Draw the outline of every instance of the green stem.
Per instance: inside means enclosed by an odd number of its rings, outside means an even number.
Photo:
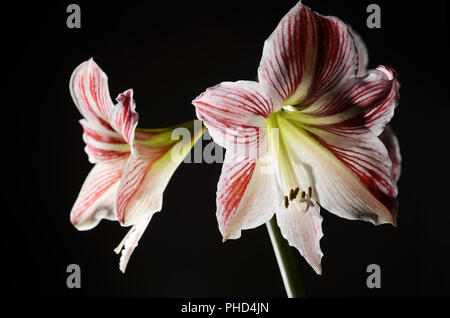
[[[302,298],[306,297],[298,269],[294,257],[292,250],[288,243],[284,238],[281,233],[276,221],[275,215],[270,221],[266,223],[279,268],[288,298]]]

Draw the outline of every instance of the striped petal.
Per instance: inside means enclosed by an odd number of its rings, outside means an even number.
[[[113,107],[109,116],[109,122],[112,127],[119,133],[120,133],[128,144],[133,144],[135,130],[138,123],[138,115],[135,110],[136,106],[135,102],[133,98],[133,91],[134,90],[130,89],[119,95],[116,99],[118,103]]]
[[[371,131],[364,127],[347,131],[341,130],[339,134],[322,129],[309,127],[297,121],[287,111],[278,116],[280,127],[280,135],[290,143],[289,148],[297,152],[296,161],[307,167],[312,177],[312,187],[316,196],[315,198],[320,205],[336,215],[350,219],[359,219],[369,221],[375,224],[386,223],[395,223],[397,204],[396,199],[397,189],[390,176],[391,170],[391,163],[386,149],[381,141]]]
[[[109,115],[113,107],[113,104],[111,100],[108,85],[108,79],[106,75],[94,61],[92,58],[91,59],[79,65],[74,71],[70,79],[70,90],[72,98],[75,104],[84,118],[102,130],[112,130],[108,122]]]
[[[118,220],[125,226],[137,224],[150,215],[161,210],[163,192],[172,175],[178,166],[189,152],[194,143],[201,137],[204,129],[196,129],[193,121],[173,127],[163,129],[143,130],[136,130],[134,149],[127,164],[124,174],[119,186],[115,208]],[[184,138],[178,142],[171,138],[173,131],[177,128],[182,128],[189,131],[189,138]]]
[[[314,202],[305,212],[305,206],[297,200],[293,200],[287,208],[283,207],[278,210],[276,214],[279,227],[284,238],[288,241],[290,245],[295,247],[307,261],[318,275],[322,274],[321,261],[323,254],[320,247],[320,240],[323,236],[322,228],[321,226],[323,218],[320,214],[320,208],[318,204]]]
[[[369,59],[368,54],[368,52],[366,46],[359,35],[349,26],[348,27],[348,28],[353,38],[357,52],[358,58],[358,67],[357,76],[365,76],[367,73],[367,68]]]
[[[335,17],[324,17],[314,12],[299,2],[281,21],[275,30],[264,44],[263,54],[258,71],[259,81],[263,84],[269,85],[275,89],[285,102],[285,105],[302,106],[309,104],[309,100],[313,100],[334,87],[339,86],[357,73],[358,69],[358,55],[354,40],[347,26]]]
[[[331,131],[338,132],[341,128],[348,129],[357,128],[364,126],[372,130],[375,135],[379,135],[383,130],[385,125],[392,117],[399,98],[399,84],[395,77],[394,71],[386,67],[380,66],[375,70],[369,71],[367,75],[363,77],[354,77],[344,86],[339,87],[323,95],[307,108],[298,113],[302,116],[299,120],[311,126],[323,128]]]
[[[281,204],[281,197],[273,171],[270,171],[270,162],[239,156],[227,151],[223,165],[217,191],[217,216],[220,232],[222,233],[224,241],[228,239],[236,239],[240,237],[242,229],[254,228],[265,223],[270,220],[276,210]]]
[[[117,160],[111,163],[104,163],[96,164],[90,172],[83,185],[70,214],[70,218],[73,225],[79,230],[88,230],[96,226],[102,218],[114,220],[115,216],[113,210],[115,200],[116,192],[126,164],[127,159]]]
[[[401,172],[401,156],[399,143],[397,138],[390,126],[386,126],[382,134],[379,135],[380,140],[382,141],[388,152],[390,160],[392,161],[391,176],[394,182],[397,182],[400,176]]]
[[[282,101],[270,87],[263,86],[256,82],[246,81],[239,81],[237,82],[225,82],[208,89],[193,101],[193,104],[196,108],[197,117],[204,121],[212,138],[215,142],[236,154],[248,157],[255,158],[264,154],[266,150],[265,145],[265,135],[262,129],[267,119],[271,113],[278,110],[282,106]]]
[[[130,151],[130,147],[121,136],[117,132],[101,130],[86,120],[82,119],[80,122],[83,128],[83,139],[86,144],[85,150],[88,155],[90,162],[94,163],[105,162],[109,162],[126,158],[128,158]]]

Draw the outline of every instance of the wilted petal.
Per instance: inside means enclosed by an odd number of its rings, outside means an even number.
[[[135,102],[133,98],[133,91],[134,90],[130,89],[119,95],[116,99],[118,103],[113,107],[109,117],[109,123],[116,131],[120,133],[128,144],[133,144],[134,136],[135,129],[138,123],[138,115],[135,110],[136,106]]]
[[[314,12],[299,2],[295,7],[291,9],[281,21],[276,29],[264,44],[263,54],[258,71],[259,81],[263,84],[269,85],[275,89],[285,102],[286,105],[297,105],[314,99],[330,89],[338,86],[357,73],[358,67],[358,59],[356,46],[347,26],[335,17],[324,17]]]
[[[100,220],[104,218],[109,219],[116,219],[113,210],[116,192],[127,160],[118,160],[111,163],[100,163],[95,165],[89,174],[84,183],[73,207],[70,216],[72,224],[79,230],[88,230],[96,226]]]
[[[106,75],[95,62],[91,59],[80,64],[74,71],[70,79],[70,91],[73,100],[83,117],[93,124],[97,125],[100,129],[111,130],[111,128],[108,122],[109,115],[113,107],[113,104],[110,97],[108,85],[108,79]]]
[[[215,142],[236,154],[254,158],[264,154],[264,143],[265,137],[262,129],[269,115],[281,107],[282,101],[270,87],[265,87],[256,82],[246,81],[240,81],[236,82],[224,82],[214,87],[208,89],[194,100],[193,104],[196,108],[197,118],[203,120],[211,136]]]
[[[270,168],[271,163],[232,154],[233,153],[227,151],[223,165],[217,191],[217,217],[220,230],[223,236],[223,240],[232,239],[236,239],[240,237],[242,229],[254,228],[269,221],[277,208],[281,203],[281,195],[277,187],[276,178]]]
[[[163,192],[172,175],[184,158],[189,152],[194,143],[200,138],[204,130],[195,131],[193,122],[189,122],[184,124],[164,129],[142,130],[136,130],[134,150],[130,157],[120,184],[115,207],[117,218],[122,224],[126,226],[140,223],[144,219],[153,213],[161,210]],[[184,138],[180,141],[172,140],[172,131],[177,128],[183,128],[189,131],[189,138]],[[176,154],[175,145],[178,152]]]
[[[392,163],[391,176],[394,182],[397,182],[400,176],[401,172],[401,156],[399,143],[397,138],[390,126],[386,126],[382,134],[379,135],[380,140],[382,141],[385,146],[387,150]]]
[[[320,206],[315,201],[305,212],[305,206],[296,199],[289,204],[288,208],[283,207],[277,210],[277,222],[284,238],[288,241],[290,245],[298,249],[301,254],[307,261],[315,271],[318,274],[322,274],[321,261],[323,254],[320,247],[320,240],[323,236],[322,228],[321,226],[323,218],[320,214]]]

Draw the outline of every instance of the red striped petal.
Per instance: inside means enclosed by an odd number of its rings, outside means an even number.
[[[299,2],[281,21],[275,30],[265,43],[258,73],[259,81],[274,88],[283,99],[286,105],[297,105],[304,106],[308,104],[307,100],[313,100],[332,88],[340,85],[357,73],[358,67],[358,59],[357,50],[352,36],[347,26],[335,17],[324,17],[314,12]]]
[[[368,54],[368,52],[366,46],[359,35],[349,26],[348,27],[348,28],[354,40],[356,49],[357,50],[358,60],[358,67],[357,76],[365,76],[367,73],[367,68],[369,59]]]
[[[91,163],[108,162],[128,158],[130,151],[130,147],[119,134],[111,131],[107,131],[99,129],[85,120],[80,120],[80,122],[83,127],[83,139],[86,144],[85,150]]]
[[[321,261],[323,254],[320,247],[320,240],[323,236],[322,228],[321,226],[323,218],[320,214],[320,208],[318,204],[313,201],[313,206],[310,206],[305,212],[304,209],[300,204],[298,200],[290,201],[288,208],[283,207],[277,210],[277,222],[284,238],[288,241],[290,245],[298,249],[301,254],[307,261],[318,275],[322,274]]]
[[[362,126],[370,128],[374,134],[379,135],[383,130],[385,125],[392,117],[399,98],[399,84],[394,75],[394,71],[388,68],[380,66],[376,70],[372,70],[368,72],[367,76],[361,77],[355,77],[348,81],[346,85],[338,87],[317,99],[313,104],[300,113],[307,116],[302,118],[303,122],[311,126],[323,128],[337,133],[342,129],[350,130],[353,128],[357,129]]]
[[[393,131],[389,126],[386,126],[382,134],[379,135],[380,140],[382,141],[385,146],[387,150],[392,163],[391,174],[392,179],[397,182],[400,176],[401,172],[401,157],[400,148],[398,140]]]
[[[138,115],[135,110],[136,106],[135,102],[133,98],[133,90],[129,89],[117,97],[118,104],[114,106],[111,112],[109,117],[109,121],[111,125],[115,130],[121,134],[127,143],[133,144],[134,136],[134,132],[138,122]]]
[[[83,117],[100,128],[106,130],[112,130],[108,122],[109,115],[113,107],[113,104],[110,97],[108,85],[108,79],[106,75],[95,62],[91,59],[79,65],[74,71],[70,79],[70,90],[73,100]]]
[[[328,130],[305,126],[291,118],[286,119],[286,113],[280,119],[280,134],[286,143],[286,147],[297,153],[293,161],[308,168],[312,177],[311,183],[320,205],[336,215],[350,219],[360,219],[370,221],[375,224],[386,223],[395,223],[397,204],[396,200],[397,188],[391,177],[391,163],[386,149],[381,141],[368,129],[362,126],[359,130],[353,129],[346,131],[342,129],[339,134]]]
[[[277,207],[281,205],[281,197],[274,174],[268,170],[270,166],[266,165],[260,160],[252,159],[247,157],[237,156],[227,151],[223,165],[217,191],[217,217],[220,230],[223,236],[223,240],[232,239],[236,239],[240,237],[242,229],[254,228],[269,221],[273,215]]]
[[[228,150],[240,155],[249,156],[253,158],[260,156],[265,152],[264,145],[265,138],[264,133],[261,129],[265,124],[266,120],[272,112],[276,111],[281,107],[282,102],[273,90],[251,81],[239,81],[237,82],[224,82],[214,87],[208,89],[193,101],[199,119],[203,120],[215,142],[224,147]]]
[[[127,160],[117,160],[112,163],[106,163],[96,164],[90,172],[83,185],[76,201],[72,209],[70,216],[72,224],[79,230],[88,230],[96,226],[100,220],[104,218],[109,219],[116,219],[113,210],[116,192]]]
[[[134,150],[130,157],[123,176],[119,186],[115,208],[117,219],[126,226],[139,223],[144,219],[153,213],[161,210],[163,192],[171,177],[184,158],[189,152],[194,143],[200,138],[204,130],[200,128],[197,132],[193,121],[179,125],[164,129],[159,129],[140,131],[136,131],[136,136]],[[178,142],[171,139],[171,134],[174,129],[182,127],[189,130],[190,134],[189,138],[184,138]],[[173,155],[172,150],[176,144],[179,151]]]

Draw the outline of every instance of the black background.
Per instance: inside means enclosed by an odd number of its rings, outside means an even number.
[[[70,98],[68,83],[73,68],[92,56],[108,75],[112,97],[129,88],[133,88],[140,118],[139,127],[162,127],[192,119],[196,116],[190,101],[208,87],[227,80],[255,79],[264,41],[296,1],[234,1],[215,1],[77,2],[81,7],[82,29],[67,29],[66,24],[68,2],[18,3],[2,12],[3,91],[2,120],[3,141],[2,154],[4,174],[2,185],[2,288],[17,296],[54,296],[185,297],[242,296],[285,297],[284,290],[265,225],[243,233],[241,239],[222,244],[215,217],[215,193],[222,164],[183,164],[175,173],[164,194],[163,210],[155,216],[129,263],[126,274],[118,270],[119,257],[112,252],[127,230],[112,222],[103,222],[91,231],[79,232],[70,225],[69,213],[84,180],[91,167],[83,150],[82,131],[78,121],[81,117]],[[366,28],[366,7],[371,1],[309,1],[304,2],[320,13],[338,16],[361,34],[369,49],[371,69],[381,64],[393,67],[400,75],[402,97],[391,125],[400,139],[403,158],[403,170],[399,185],[400,208],[397,228],[341,219],[323,210],[323,275],[318,277],[297,252],[296,257],[307,293],[311,297],[384,296],[449,296],[449,257],[448,234],[450,226],[447,148],[449,144],[448,43],[447,4],[443,1],[412,2],[376,1],[381,7],[382,29]],[[82,289],[71,290],[66,287],[66,266],[73,263],[80,264],[82,273]],[[380,264],[382,289],[372,290],[366,287],[366,267],[371,263]]]

